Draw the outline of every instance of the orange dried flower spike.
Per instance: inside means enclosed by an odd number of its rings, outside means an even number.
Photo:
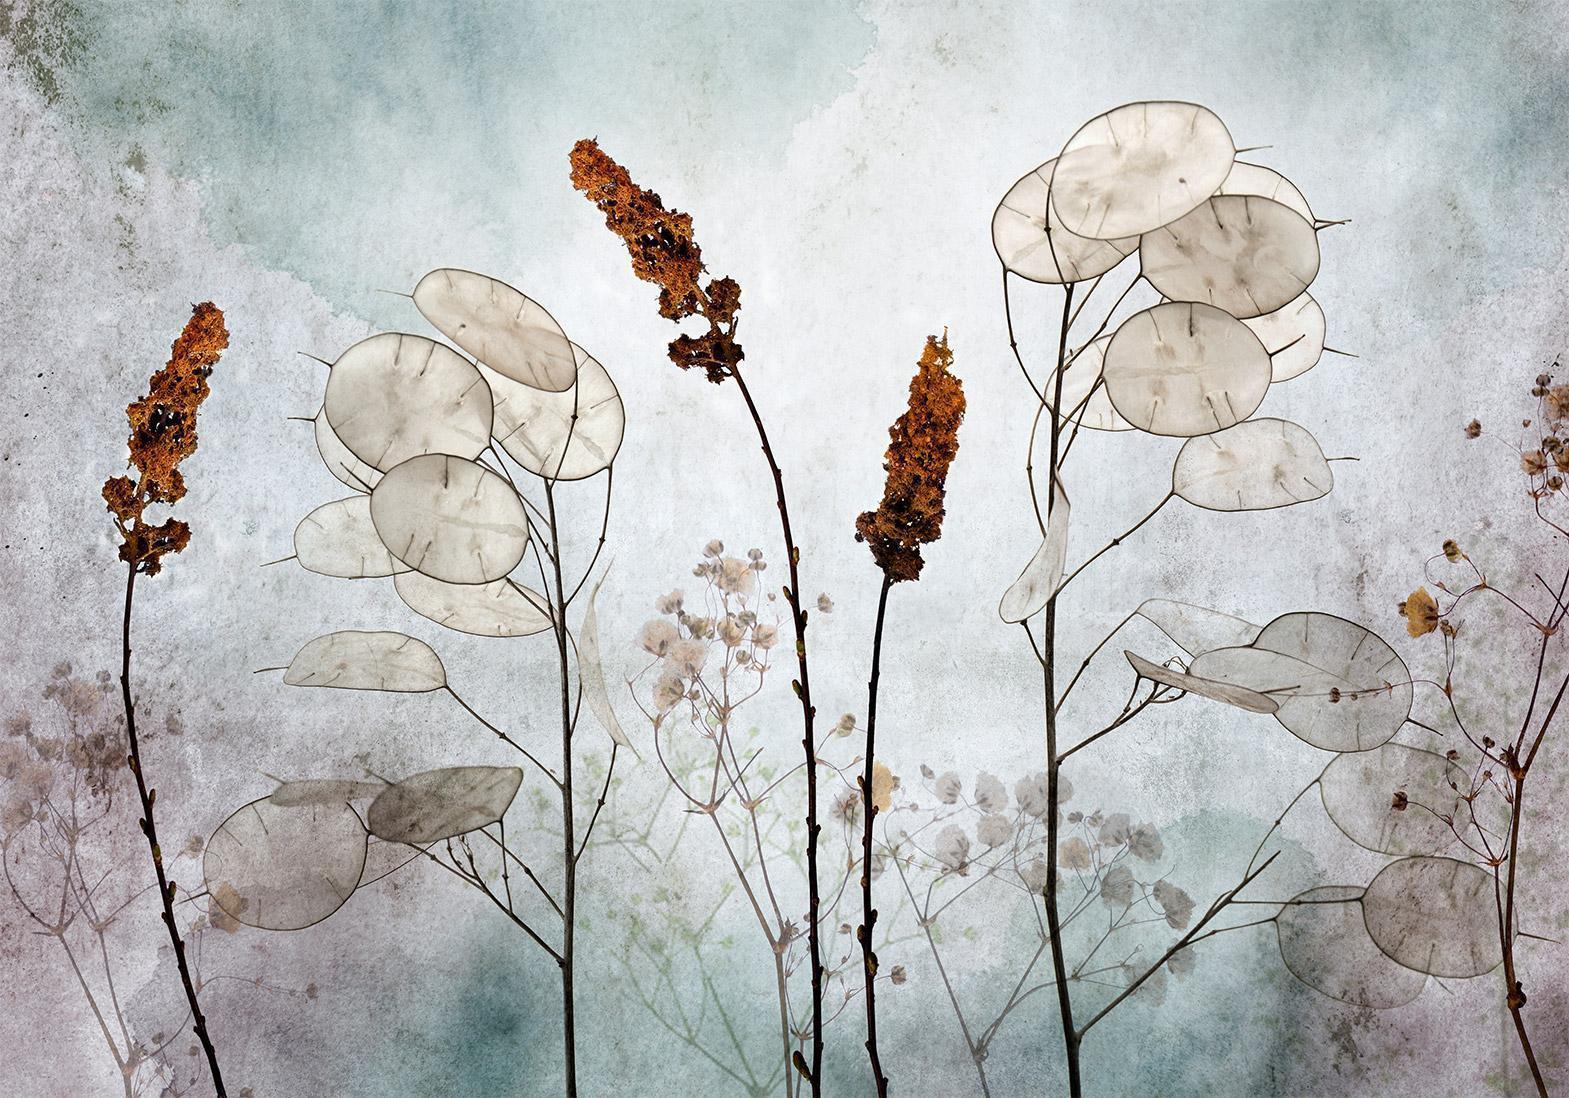
[[[950,370],[952,359],[945,332],[941,339],[929,336],[911,385],[908,409],[891,427],[885,466],[887,477],[882,502],[876,510],[863,513],[856,521],[857,540],[867,542],[878,565],[893,582],[918,579],[923,563],[920,546],[939,539],[943,517],[946,475],[958,448],[957,433],[966,409],[962,383]]]
[[[627,171],[590,139],[578,140],[570,153],[571,181],[604,214],[607,227],[625,242],[636,276],[660,287],[659,312],[676,323],[696,315],[708,321],[709,331],[699,336],[681,335],[669,344],[670,359],[683,369],[702,368],[712,382],[720,384],[745,357],[734,336],[741,291],[739,284],[728,278],[711,279],[705,288],[700,281],[705,269],[688,214],[666,208],[658,194],[638,186]]]
[[[189,525],[173,517],[154,527],[143,518],[148,504],[173,504],[187,491],[178,465],[197,449],[197,411],[209,393],[208,377],[229,342],[222,311],[210,301],[194,306],[192,315],[172,347],[169,362],[150,377],[147,394],[127,407],[129,460],[139,474],[135,480],[123,475],[107,479],[101,493],[123,536],[119,557],[149,576],[159,572],[163,555],[182,551],[190,541]]]

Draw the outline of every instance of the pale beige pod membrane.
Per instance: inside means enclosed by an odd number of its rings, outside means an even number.
[[[1180,601],[1156,598],[1147,600],[1137,608],[1136,613],[1152,623],[1192,658],[1214,649],[1250,645],[1261,631],[1261,627],[1231,615]]]
[[[365,864],[367,833],[356,812],[345,801],[281,804],[266,797],[241,807],[221,824],[208,841],[203,858],[203,875],[210,898],[225,914],[246,925],[276,931],[299,930],[321,921],[341,907],[358,887]]]
[[[1383,639],[1355,623],[1328,614],[1298,612],[1280,616],[1264,628],[1250,646],[1214,649],[1196,658],[1189,670],[1194,674],[1239,685],[1273,697],[1280,705],[1275,715],[1282,725],[1303,741],[1322,750],[1341,752],[1367,751],[1383,745],[1396,734],[1409,716],[1413,690],[1405,665]]]
[[[1163,296],[1173,301],[1202,302],[1219,308],[1240,319],[1257,317],[1282,308],[1306,291],[1318,273],[1320,258],[1316,229],[1298,213],[1278,202],[1254,196],[1222,195],[1210,199],[1184,217],[1143,235],[1139,249],[1142,274]]]
[[[1083,347],[1071,356],[1063,374],[1061,402],[1062,408],[1061,417],[1067,422],[1076,422],[1089,429],[1104,431],[1123,431],[1135,429],[1114,408],[1104,384],[1100,384],[1105,351],[1112,337],[1104,334]],[[1051,408],[1056,400],[1056,371],[1052,370],[1045,380],[1043,390],[1047,407]]]
[[[1224,429],[1249,417],[1260,405],[1272,379],[1269,357],[1261,342],[1246,326],[1222,309],[1193,302],[1173,300],[1130,316],[1118,329],[1105,351],[1102,372],[1110,401],[1120,415],[1133,426],[1152,434],[1191,437]]]
[[[1050,177],[1056,163],[1055,157],[1018,180],[1007,192],[994,213],[991,230],[994,248],[1006,269],[1030,281],[1047,284],[1063,284],[1087,280],[1103,275],[1139,248],[1138,236],[1107,240],[1079,236],[1064,228],[1050,201]]]
[[[489,446],[493,415],[491,393],[476,367],[450,348],[421,336],[386,332],[361,341],[346,350],[331,367],[322,408],[331,430],[355,457],[383,473],[413,456],[436,453],[475,457]]]
[[[596,718],[618,746],[632,748],[632,742],[620,725],[611,703],[601,661],[597,607],[597,597],[607,575],[607,570],[589,591],[578,637],[578,652],[583,696]]]
[[[386,783],[341,779],[299,779],[280,782],[267,799],[274,805],[282,807],[294,807],[314,805],[345,804],[375,796],[384,788]]]
[[[1054,482],[1052,502],[1041,544],[1018,578],[1005,592],[999,604],[999,614],[1004,621],[1013,624],[1025,621],[1044,608],[1063,582],[1070,524],[1071,506],[1059,479]]]
[[[1467,811],[1462,789],[1468,790],[1470,779],[1464,768],[1440,754],[1391,742],[1369,751],[1339,754],[1320,778],[1320,793],[1327,815],[1345,836],[1364,848],[1391,855],[1430,855],[1457,843],[1455,834],[1443,818],[1463,819]],[[1395,793],[1403,794],[1406,800],[1396,807]]]
[[[1386,742],[1397,733],[1409,715],[1414,691],[1405,663],[1384,639],[1361,625],[1338,616],[1315,612],[1295,612],[1281,615],[1265,626],[1253,646],[1294,658],[1318,670],[1321,676],[1315,689],[1308,687],[1281,703],[1280,720],[1307,742],[1340,738],[1341,745],[1330,750],[1369,750]],[[1337,702],[1328,691],[1339,687],[1341,700]],[[1354,702],[1347,695],[1358,694]]]
[[[1403,967],[1438,977],[1460,979],[1486,974],[1502,963],[1493,875],[1473,864],[1450,858],[1421,856],[1402,859],[1384,867],[1369,885],[1362,899],[1366,929],[1380,950]]]
[[[356,495],[317,507],[297,525],[294,535],[295,558],[307,570],[321,575],[354,579],[384,577],[408,571],[407,566],[396,561],[381,541],[372,521],[369,496]]]
[[[394,577],[394,588],[404,603],[418,614],[447,628],[472,635],[503,638],[534,635],[550,628],[552,624],[548,601],[541,595],[506,578],[483,584],[454,584],[435,579],[416,571],[404,570]]]
[[[323,407],[313,419],[315,442],[324,464],[334,477],[355,491],[367,493],[372,490],[382,475],[380,471],[360,460],[346,447],[331,428]]]
[[[542,305],[502,281],[470,271],[448,268],[432,270],[416,285],[412,298],[422,315],[453,342],[493,370],[514,381],[553,393],[572,388],[577,372],[574,356],[563,329]]]
[[[1275,921],[1281,958],[1289,971],[1305,984],[1330,997],[1362,1008],[1389,1009],[1413,1001],[1426,985],[1426,976],[1401,965],[1384,954],[1367,933],[1362,903],[1363,889],[1356,886],[1330,885],[1310,889],[1293,897],[1292,903],[1283,907]]]
[[[1327,330],[1325,314],[1316,300],[1305,292],[1300,296],[1274,312],[1242,321],[1259,337],[1270,355],[1273,382],[1283,382],[1302,375],[1318,363],[1324,353]]]
[[[398,560],[434,579],[457,584],[485,584],[507,575],[521,561],[529,541],[529,526],[523,504],[508,481],[472,461],[445,455],[418,456],[388,471],[371,496],[371,516],[381,540]]]
[[[435,691],[446,685],[445,669],[435,651],[424,642],[400,632],[344,630],[316,637],[302,647],[285,670],[284,683],[292,686],[416,693]]]
[[[570,481],[588,478],[610,467],[622,442],[626,420],[622,400],[612,379],[602,365],[579,346],[571,344],[577,365],[577,384],[561,392],[550,392],[517,383],[485,368],[495,401],[494,436],[506,452],[523,468],[546,479]]]
[[[1066,144],[1050,176],[1051,198],[1063,226],[1079,236],[1111,240],[1147,233],[1185,215],[1213,195],[1233,168],[1235,149],[1231,136],[1216,114],[1197,104],[1167,101],[1128,103],[1087,122]]]
[[[1268,510],[1316,500],[1327,494],[1333,486],[1333,474],[1315,438],[1305,429],[1284,419],[1262,418],[1242,422],[1223,431],[1191,439],[1181,448],[1173,467],[1173,492],[1191,504],[1214,511]]]
[[[478,830],[499,821],[510,807],[524,775],[517,767],[460,766],[421,772],[386,787],[370,805],[366,817],[370,832],[382,841],[422,845]]]
[[[1216,193],[1220,195],[1252,195],[1279,202],[1296,212],[1312,225],[1317,222],[1305,198],[1297,187],[1281,174],[1265,166],[1236,162]]]
[[[1183,692],[1236,706],[1247,711],[1266,715],[1275,713],[1277,706],[1274,700],[1260,693],[1240,686],[1163,666],[1125,649],[1124,655],[1139,676]]]

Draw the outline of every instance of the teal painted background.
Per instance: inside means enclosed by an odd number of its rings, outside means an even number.
[[[115,465],[123,401],[155,366],[191,301],[217,300],[235,337],[207,409],[189,506],[199,539],[147,600],[139,660],[187,730],[165,740],[170,831],[202,835],[278,773],[495,760],[447,706],[421,699],[299,697],[252,673],[325,628],[417,628],[385,595],[259,564],[283,556],[298,517],[338,493],[293,417],[315,412],[323,377],[299,351],[330,357],[371,330],[419,324],[403,293],[428,269],[448,264],[496,273],[538,298],[612,370],[630,409],[602,624],[613,678],[634,671],[636,631],[709,540],[773,546],[772,502],[740,409],[670,368],[651,294],[566,178],[567,149],[589,135],[695,220],[710,267],[745,286],[748,359],[801,507],[809,583],[839,606],[818,628],[824,714],[863,706],[865,645],[876,580],[849,524],[878,494],[882,443],[925,333],[948,327],[972,404],[950,490],[949,525],[887,654],[886,758],[912,781],[918,765],[1020,777],[1040,754],[1035,678],[992,608],[1034,545],[1020,468],[1028,420],[1007,348],[987,227],[997,198],[1092,114],[1139,97],[1199,100],[1302,187],[1321,216],[1352,220],[1326,238],[1319,286],[1333,345],[1353,351],[1271,398],[1270,413],[1313,423],[1328,452],[1355,456],[1324,506],[1262,517],[1178,513],[1124,553],[1064,629],[1083,648],[1123,614],[1129,591],[1176,596],[1264,620],[1286,610],[1322,607],[1399,635],[1391,610],[1444,536],[1487,545],[1505,562],[1527,534],[1497,502],[1508,463],[1454,462],[1454,424],[1515,420],[1520,384],[1566,346],[1569,7],[1555,3],[173,3],[0,1],[0,286],[8,434],[0,476],[9,522],[2,589],[18,641],[0,674],[9,710],[28,709],[52,666],[111,667],[115,575],[97,485]],[[234,983],[214,992],[215,1033],[257,1096],[558,1094],[555,976],[478,900],[428,872],[367,892],[326,924],[292,936],[245,931],[216,943],[224,967],[318,993],[306,1004]],[[1319,999],[1284,973],[1267,932],[1216,940],[1161,1007],[1135,1003],[1086,1049],[1102,1094],[1524,1094],[1493,980],[1430,987],[1414,1005],[1382,1016]],[[1071,772],[1082,801],[1163,821],[1167,850],[1195,896],[1223,887],[1271,818],[1322,762],[1284,733],[1184,705]],[[699,905],[714,883],[701,861],[653,881],[610,859],[588,872],[582,1069],[589,1094],[727,1094],[722,1078],[660,1028],[627,991],[622,920],[660,886]],[[119,1092],[65,976],[7,909],[0,1015],[0,1093],[48,1097]],[[910,982],[886,995],[885,1045],[909,1095],[970,1094],[973,1080],[932,969],[909,945]],[[474,696],[523,723],[548,714],[553,656],[451,642]],[[1169,461],[1094,442],[1103,480],[1078,486],[1074,506],[1101,514],[1082,546],[1127,527]],[[1058,1056],[1047,997],[1038,996],[992,1049],[994,1094],[1049,1094]],[[958,984],[983,999],[1032,932],[1003,902],[979,911]],[[1281,893],[1368,868],[1312,813],[1295,820]],[[771,974],[739,906],[722,919],[738,1009],[768,1002]],[[1534,959],[1539,1017],[1569,1022],[1562,948]],[[1555,884],[1566,820],[1554,804],[1534,871],[1569,925],[1569,897]],[[865,1070],[847,1017],[828,1061],[831,1093],[862,1093]],[[790,750],[791,700],[782,688],[752,718],[780,753]],[[156,978],[153,942],[126,935],[133,986]],[[1542,1025],[1544,1056],[1563,1073],[1569,1026]],[[1025,308],[1022,339],[1046,346],[1045,299]],[[659,776],[646,765],[627,778],[631,814]],[[749,1038],[767,1048],[769,1019],[755,1016]]]

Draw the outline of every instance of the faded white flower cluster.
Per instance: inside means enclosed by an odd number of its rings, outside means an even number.
[[[757,575],[768,567],[760,549],[750,549],[744,558],[725,555],[724,544],[716,538],[704,546],[703,555],[692,571],[704,584],[699,601],[689,610],[684,592],[676,589],[654,601],[659,616],[645,623],[639,638],[640,647],[657,661],[644,671],[655,675],[649,699],[657,719],[685,701],[697,709],[712,704],[732,707],[732,677],[745,674],[759,681],[767,668],[768,653],[779,641],[778,622],[759,620],[760,605],[775,601],[773,593],[759,599]],[[712,665],[722,687],[718,695],[706,687],[704,673]]]
[[[922,765],[920,790],[910,791],[894,806],[901,828],[889,827],[888,849],[908,872],[925,870],[938,882],[947,877],[989,878],[1027,892],[1038,906],[1048,883],[1046,851],[1049,791],[1045,772],[1029,773],[1013,782],[1011,799],[1004,779],[983,771],[968,783],[952,770],[939,775]],[[1058,888],[1067,926],[1098,905],[1108,912],[1105,938],[1141,925],[1162,922],[1172,930],[1185,930],[1191,923],[1194,905],[1188,893],[1159,872],[1165,847],[1157,827],[1123,812],[1064,810],[1075,794],[1070,781],[1059,779]],[[1180,975],[1192,969],[1193,954],[1186,949],[1172,958],[1170,968]],[[1150,985],[1163,987],[1164,975],[1146,980],[1140,991],[1156,994]],[[1112,966],[1098,977],[1115,979],[1123,966]],[[1130,967],[1130,982],[1143,970]]]
[[[797,732],[778,742],[766,729],[749,726],[745,706],[762,692],[773,649],[780,643],[781,603],[757,579],[768,565],[758,549],[731,557],[718,539],[707,543],[692,573],[702,584],[695,593],[675,589],[654,601],[658,616],[644,624],[637,641],[649,659],[629,687],[652,727],[657,764],[678,796],[668,802],[682,817],[676,844],[653,855],[669,868],[690,822],[724,849],[722,877],[709,900],[696,899],[701,889],[659,889],[653,896],[656,919],[642,911],[627,920],[632,943],[649,956],[689,955],[700,971],[733,942],[716,940],[708,931],[715,911],[731,902],[752,914],[758,931],[753,943],[764,948],[773,968],[785,1044],[793,1052],[810,1046],[813,1019],[792,989],[811,976],[805,895],[795,888],[805,831],[802,763],[796,761]],[[864,968],[855,928],[860,918],[861,831],[860,757],[833,760],[858,745],[858,740],[832,751],[860,728],[855,714],[845,713],[822,734],[816,755],[825,792],[833,790],[819,843],[823,901],[818,911],[823,997],[838,1004],[823,1020],[824,1027],[841,1015],[864,986]],[[881,762],[874,769],[872,794],[880,813],[887,811],[902,782]],[[883,907],[882,950],[903,906],[896,898]],[[877,878],[891,862],[886,851],[874,849],[871,872]],[[877,979],[904,984],[907,971],[896,963]],[[693,921],[683,909],[690,903],[709,904],[705,917]],[[818,613],[832,613],[833,602],[825,593],[816,600]],[[664,1020],[663,1006],[645,997],[645,1005]],[[717,1002],[715,985],[705,979],[706,994]],[[776,756],[771,749],[785,744],[792,750]]]
[[[10,717],[0,738],[0,841],[35,823],[46,826],[51,818],[50,796],[57,783],[70,788],[69,799],[79,790],[95,798],[108,798],[125,774],[123,720],[108,672],[101,672],[92,680],[75,676],[69,663],[57,665],[42,694],[58,707],[44,729],[25,714]]]

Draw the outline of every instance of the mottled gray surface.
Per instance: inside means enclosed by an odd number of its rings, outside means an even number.
[[[8,714],[35,709],[50,668],[67,659],[85,674],[116,664],[120,572],[97,488],[121,460],[122,408],[161,360],[194,300],[222,306],[234,341],[215,375],[181,513],[196,527],[192,547],[145,587],[136,655],[149,704],[180,712],[185,731],[149,743],[167,835],[207,835],[230,809],[287,777],[510,761],[448,699],[287,690],[266,668],[328,628],[402,628],[437,644],[466,697],[548,742],[555,660],[547,639],[494,644],[450,637],[402,608],[382,581],[332,581],[280,564],[300,516],[344,491],[318,463],[307,428],[325,379],[316,363],[378,327],[427,331],[402,293],[427,269],[450,263],[502,276],[540,299],[615,376],[629,409],[600,615],[610,681],[636,670],[635,632],[711,537],[767,549],[782,577],[769,481],[735,394],[678,373],[663,356],[671,332],[598,217],[566,181],[566,151],[591,134],[672,204],[693,212],[709,266],[744,285],[743,342],[795,498],[807,593],[830,592],[838,607],[812,630],[820,712],[861,710],[875,573],[850,524],[880,491],[880,453],[925,334],[947,327],[970,400],[943,536],[918,587],[898,591],[885,660],[882,756],[910,782],[919,764],[1016,776],[1039,766],[1039,683],[1028,652],[994,607],[1036,542],[1021,465],[1031,409],[1008,350],[987,223],[999,195],[1092,114],[1133,98],[1184,98],[1208,104],[1331,219],[1317,286],[1340,357],[1270,394],[1262,412],[1307,424],[1340,463],[1330,499],[1286,512],[1233,516],[1174,509],[1119,550],[1066,606],[1063,644],[1081,653],[1144,596],[1164,593],[1264,621],[1285,610],[1319,608],[1369,623],[1430,674],[1440,670],[1435,637],[1408,644],[1393,610],[1447,535],[1520,585],[1536,565],[1511,453],[1529,379],[1565,347],[1566,12],[1561,4],[543,5],[99,4],[0,5],[0,231],[4,328],[4,601],[13,649],[0,674]],[[555,974],[481,900],[430,870],[367,891],[331,920],[304,933],[214,935],[215,969],[317,993],[308,1002],[235,981],[212,985],[209,1012],[233,1080],[260,1095],[559,1093]],[[1087,1073],[1101,1094],[1524,1094],[1496,978],[1431,985],[1414,1004],[1382,1016],[1320,999],[1283,973],[1267,930],[1218,938],[1161,1007],[1133,1004],[1086,1045]],[[1324,757],[1268,722],[1185,701],[1069,765],[1079,799],[1163,823],[1168,854],[1196,897],[1214,893]],[[715,884],[704,863],[661,883],[610,857],[587,871],[584,1093],[724,1093],[724,1083],[656,1026],[623,985],[620,931],[603,917],[664,884],[700,895]],[[0,893],[0,1093],[48,1097],[120,1091],[67,970]],[[973,1080],[931,966],[913,942],[899,949],[911,981],[884,994],[886,1056],[904,1095],[966,1094]],[[1080,442],[1071,561],[1126,527],[1164,491],[1173,444],[1115,435]],[[1058,1069],[1054,1013],[1040,995],[991,1050],[995,1094],[1051,1093]],[[1379,860],[1346,844],[1311,805],[1288,822],[1291,851],[1272,894],[1370,875]],[[1569,1055],[1563,947],[1535,942],[1525,963],[1541,1054],[1556,1075]],[[1002,899],[982,909],[957,982],[984,998],[1032,929]],[[1558,766],[1537,802],[1543,845],[1527,866],[1542,933],[1565,927]],[[128,987],[153,977],[159,931],[147,901],[116,932]],[[1049,350],[1055,295],[1029,287],[1016,298],[1021,343],[1037,363]],[[779,679],[751,717],[783,758],[798,738],[791,698]],[[857,1021],[845,1018],[828,1059],[836,1094],[861,1092]],[[763,956],[748,946],[732,979],[741,1011],[771,994]],[[598,488],[565,493],[579,549],[597,533]],[[1126,673],[1111,665],[1082,688],[1119,705]],[[1459,426],[1474,415],[1498,431],[1462,449]],[[660,779],[647,761],[634,766],[629,803]],[[726,931],[753,931],[735,904]]]

